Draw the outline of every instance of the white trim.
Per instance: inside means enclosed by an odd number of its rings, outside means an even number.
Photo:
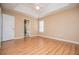
[[[57,37],[52,37],[43,35],[39,35],[39,36],[48,38],[53,39],[55,39],[61,41],[72,43],[77,44],[79,44],[79,42],[75,41],[68,40],[56,38]]]
[[[79,42],[75,41],[67,40],[54,37],[42,35],[39,35],[41,38],[42,37],[53,39],[66,42],[77,44],[79,44]],[[25,37],[23,36],[21,37],[17,37],[14,39],[20,39]],[[34,35],[30,36],[31,37],[37,36],[39,36],[38,35]]]
[[[15,37],[15,39],[20,39],[25,37],[23,36],[19,37]]]
[[[23,36],[19,37],[15,37],[14,39],[20,39],[25,37]],[[28,37],[33,37],[38,35],[31,35]]]
[[[32,35],[29,37],[34,37],[39,35]]]
[[[25,37],[23,36],[19,37],[15,37],[14,39],[20,39]],[[31,35],[28,37],[33,37],[38,35]]]

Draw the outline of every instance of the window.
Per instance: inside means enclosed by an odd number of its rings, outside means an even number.
[[[44,20],[42,19],[43,20],[39,20],[39,32],[44,32]]]

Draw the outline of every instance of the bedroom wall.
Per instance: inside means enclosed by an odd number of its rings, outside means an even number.
[[[38,19],[33,19],[32,21],[32,25],[31,23],[32,27],[31,28],[32,32],[32,36],[38,36]]]
[[[44,33],[38,34],[41,36],[45,36],[46,37],[59,39],[64,40],[75,42],[79,43],[79,7],[74,7],[76,8],[69,9],[58,13],[47,16],[44,18],[45,24],[45,28]]]
[[[31,30],[31,36],[36,35],[37,30],[36,29],[36,24],[35,26],[36,21],[34,20],[37,20],[29,16],[18,12],[7,10],[3,10],[3,13],[6,14],[12,15],[15,16],[15,38],[20,39],[18,38],[23,38],[24,36],[24,19],[30,20],[31,24],[32,23],[31,27],[33,28],[31,29],[32,28],[28,29]],[[33,22],[34,22],[34,23],[33,24]]]

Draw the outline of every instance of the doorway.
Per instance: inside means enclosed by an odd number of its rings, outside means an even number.
[[[30,37],[31,32],[30,28],[31,30],[31,25],[30,27],[31,23],[30,25],[30,20],[28,20],[24,19],[24,38],[29,37]]]

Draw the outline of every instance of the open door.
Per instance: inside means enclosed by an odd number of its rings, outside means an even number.
[[[24,37],[27,38],[25,37],[30,37],[31,32],[30,34],[31,31],[29,30],[31,29],[30,26],[30,21],[25,19],[24,20]]]

